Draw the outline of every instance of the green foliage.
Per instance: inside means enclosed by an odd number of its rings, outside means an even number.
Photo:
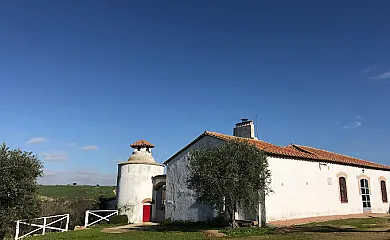
[[[85,186],[79,185],[75,186],[71,185],[40,185],[39,188],[39,195],[47,197],[55,198],[60,197],[71,197],[75,195],[81,196],[92,199],[96,199],[100,196],[103,196],[107,198],[115,197],[113,190],[115,190],[116,186]]]
[[[216,226],[212,224],[215,222],[209,221],[196,221],[178,220],[174,221],[168,220],[170,221],[164,221],[159,224],[164,227],[164,229],[172,231],[172,230],[181,231],[192,231],[205,230],[213,228],[216,228],[220,226]]]
[[[115,215],[117,216],[113,216],[108,220],[110,220],[109,223],[110,224],[123,225],[128,224],[128,219],[127,215]]]
[[[219,147],[213,147],[197,149],[190,153],[189,158],[190,176],[188,180],[188,185],[190,189],[194,190],[201,202],[205,203],[218,210],[223,214],[227,214],[230,219],[230,226],[235,227],[234,215],[235,209],[238,204],[246,210],[257,209],[261,198],[259,192],[263,191],[266,195],[270,190],[269,186],[271,173],[268,168],[268,163],[265,153],[255,146],[249,143],[245,139],[229,141]]]
[[[170,218],[166,218],[159,224],[162,225],[168,225],[172,223],[172,219],[169,217]]]
[[[210,221],[211,225],[215,227],[225,227],[229,224],[229,220],[226,214],[219,214],[218,216]]]
[[[43,174],[42,170],[43,166],[36,155],[30,152],[25,152],[19,149],[14,150],[7,147],[4,142],[0,147],[0,228],[0,239],[2,239],[13,231],[14,221],[34,217],[39,213],[39,200],[37,194],[38,187],[37,178]]]
[[[85,211],[88,210],[107,209],[107,201],[115,199],[113,191],[116,187],[106,186],[82,186],[40,186],[40,193],[45,195],[42,198],[42,210],[40,214],[42,216],[47,216],[65,214],[70,214],[70,218],[69,229],[74,229],[75,226],[80,226],[84,225]],[[90,220],[92,221],[96,220],[96,216],[90,215]]]
[[[42,209],[40,213],[41,216],[49,216],[65,214],[69,214],[70,216],[69,229],[74,229],[75,226],[80,226],[84,225],[85,215],[85,210],[92,210],[99,209],[99,202],[96,200],[85,198],[83,195],[79,196],[75,196],[58,198],[42,200]]]

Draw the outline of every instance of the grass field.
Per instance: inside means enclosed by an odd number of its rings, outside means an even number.
[[[319,223],[315,223],[304,225],[288,227],[261,229],[256,227],[252,228],[247,227],[220,231],[227,234],[226,239],[249,239],[254,240],[267,239],[271,240],[308,239],[317,239],[376,240],[390,239],[390,218],[369,218],[367,219],[354,219],[336,220]],[[42,236],[37,236],[29,239],[36,240],[62,240],[66,239],[85,240],[102,240],[106,239],[115,240],[146,240],[169,239],[177,240],[214,239],[219,239],[205,234],[204,229],[194,228],[189,227],[185,228],[170,227],[166,228],[157,227],[142,231],[132,230],[122,233],[102,233],[103,226],[99,226],[94,228],[86,230],[61,233],[53,233]]]
[[[39,195],[52,198],[60,197],[77,196],[83,196],[88,198],[95,199],[102,195],[109,197],[114,197],[114,193],[113,190],[117,187],[111,186],[90,186],[78,185],[74,186],[70,185],[41,185],[39,188]]]

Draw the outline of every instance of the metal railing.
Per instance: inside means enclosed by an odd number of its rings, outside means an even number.
[[[69,214],[65,214],[63,215],[59,215],[42,217],[38,218],[21,220],[16,221],[16,227],[15,240],[18,240],[37,232],[42,229],[42,235],[45,235],[46,231],[46,229],[54,230],[63,232],[68,231],[69,223],[70,217],[69,219]],[[20,233],[20,229],[21,225],[31,226],[33,227],[37,227],[37,228],[19,237]],[[65,228],[56,227],[50,226],[52,225],[59,222],[65,220],[66,220]],[[43,224],[39,224],[27,222],[28,221],[39,220],[43,218]],[[60,218],[56,220],[48,223],[48,219],[49,221],[53,218]]]
[[[118,215],[118,210],[87,210],[85,213],[85,222],[84,227],[87,227],[97,223],[103,220],[109,222],[109,218],[115,215]],[[96,217],[98,217],[98,219],[90,223],[89,222],[89,216],[92,215]],[[112,213],[105,216],[100,215],[97,213],[110,213],[110,212]]]

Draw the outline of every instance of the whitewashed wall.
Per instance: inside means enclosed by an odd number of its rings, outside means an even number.
[[[362,172],[363,168],[334,164],[320,165],[319,162],[315,162],[269,157],[268,159],[272,177],[271,189],[275,192],[266,197],[266,205],[267,221],[283,220],[328,215],[339,215],[363,213],[363,209],[361,197],[359,190],[359,181],[358,177],[363,174],[369,177],[371,192],[372,213],[386,213],[389,209],[389,203],[382,203],[380,184],[378,179],[382,177],[386,178],[387,186],[389,190],[390,172],[370,169],[364,169],[364,173]],[[167,201],[165,217],[174,220],[182,220],[201,221],[213,218],[215,216],[215,212],[205,205],[196,203],[196,199],[193,193],[187,187],[186,181],[188,177],[188,153],[193,149],[206,144],[217,146],[223,143],[223,141],[207,136],[205,136],[188,149],[176,157],[167,164],[167,180],[166,191]],[[348,203],[341,203],[339,193],[338,174],[343,173],[346,175]],[[240,213],[236,215],[238,219],[250,218],[254,218],[255,213],[250,214],[246,213]],[[330,180],[331,185],[327,184]]]
[[[142,222],[143,210],[143,206],[142,201],[148,198],[152,198],[153,190],[152,176],[159,175],[163,174],[164,170],[163,166],[156,165],[140,164],[130,164],[120,164],[118,167],[117,197],[117,206],[120,214],[124,214],[128,216],[129,222],[134,223],[138,223]]]
[[[166,187],[166,201],[165,218],[170,218],[174,220],[204,221],[215,217],[215,211],[209,207],[196,201],[196,198],[193,192],[187,188],[187,181],[189,174],[187,154],[192,150],[207,145],[217,146],[225,142],[208,136],[205,136],[182,153],[177,156],[168,163],[166,173],[167,178]]]
[[[373,213],[386,213],[389,209],[389,203],[382,203],[382,198],[380,186],[379,177],[385,177],[387,181],[387,188],[389,188],[390,172],[386,171],[367,169],[360,168],[335,164],[327,164],[327,166],[320,166],[318,162],[313,162],[297,160],[276,158],[268,158],[272,179],[271,188],[275,191],[266,197],[266,203],[267,221],[282,220],[307,217],[329,215],[338,215],[362,213],[363,207],[360,193],[359,192],[359,175],[363,174],[369,177],[371,192],[371,204]],[[345,172],[347,185],[348,203],[341,203],[339,192],[338,173]],[[331,186],[327,183],[331,180]]]

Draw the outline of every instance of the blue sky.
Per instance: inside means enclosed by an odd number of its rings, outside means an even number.
[[[12,147],[32,151],[38,154],[44,163],[46,176],[41,182],[47,184],[65,183],[116,184],[117,161],[128,159],[131,152],[130,144],[140,139],[145,139],[155,144],[154,157],[161,163],[205,130],[231,134],[235,123],[244,118],[256,119],[260,139],[279,145],[294,143],[322,148],[385,164],[390,164],[389,92],[390,88],[390,18],[388,1],[327,1],[319,3],[315,1],[159,1],[39,1],[1,1],[0,6],[0,139]]]

